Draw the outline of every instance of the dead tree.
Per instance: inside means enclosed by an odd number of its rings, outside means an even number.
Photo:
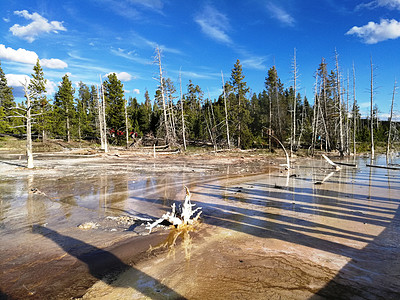
[[[26,126],[26,144],[27,164],[27,168],[34,168],[33,154],[32,147],[32,119],[35,115],[31,114],[32,108],[32,100],[31,102],[32,93],[29,92],[28,81],[27,78],[24,83],[20,83],[23,85],[25,98],[26,98],[26,108],[18,107],[13,107],[13,111],[16,115],[12,117],[23,118],[27,121],[25,125],[17,126],[18,127]]]
[[[128,115],[127,110],[127,106],[128,104],[126,98],[125,100],[124,107],[125,121],[126,141],[126,148],[130,147],[129,146],[129,133],[128,135],[129,130]]]
[[[183,102],[182,85],[181,76],[181,72],[179,73],[180,89],[180,96],[181,112],[182,130],[183,144],[185,152],[187,147],[186,144],[185,127],[184,110]]]
[[[290,154],[292,157],[293,153],[293,149],[296,139],[296,111],[297,103],[296,98],[297,84],[298,74],[297,67],[296,52],[296,48],[294,48],[293,68],[293,94],[294,92],[293,99],[293,103],[292,122],[292,130],[290,146]]]
[[[162,64],[161,61],[161,51],[159,47],[157,45],[155,52],[156,52],[155,59],[155,63],[158,64],[159,70],[159,76],[158,80],[160,88],[161,94],[161,98],[163,111],[164,125],[166,133],[166,144],[168,144],[172,141],[170,133],[170,125],[168,121],[167,112],[167,108],[165,96],[165,92],[164,88],[165,80],[163,76]]]
[[[336,71],[336,76],[337,76],[336,80],[337,96],[337,104],[339,115],[339,134],[340,140],[339,151],[341,156],[343,156],[344,152],[344,146],[343,148],[344,143],[343,124],[343,113],[341,95],[341,82],[339,66],[338,61],[338,54],[336,50],[335,51]]]
[[[26,119],[26,126],[27,138],[26,143],[27,163],[27,168],[32,168],[34,167],[33,158],[32,144],[31,127],[31,112],[32,104],[30,99],[30,95],[28,91],[28,87],[27,80],[24,85],[24,91],[27,102]]]
[[[356,153],[356,127],[357,129],[356,120],[356,108],[357,104],[356,99],[356,94],[355,90],[356,82],[355,70],[354,61],[353,64],[353,154],[355,157]]]
[[[230,149],[230,144],[229,127],[228,120],[227,103],[225,89],[225,85],[223,76],[223,72],[221,71],[222,82],[223,92],[224,101],[225,113],[225,121],[226,125],[227,137],[228,149]]]
[[[374,86],[374,79],[372,57],[371,55],[370,62],[371,73],[370,90],[370,125],[371,145],[371,157],[373,160],[375,155],[374,146],[374,140],[373,121],[373,106]]]
[[[100,137],[101,145],[101,149],[105,149],[104,144],[104,135],[103,126],[102,109],[100,99],[98,85],[97,87],[97,95],[96,99],[97,109],[97,113],[99,128]]]
[[[392,96],[391,109],[389,120],[389,125],[388,136],[387,143],[386,154],[388,157],[390,150],[391,132],[392,128],[392,124],[393,110],[394,102],[396,91],[396,85],[397,83],[395,79],[394,85],[393,92]]]

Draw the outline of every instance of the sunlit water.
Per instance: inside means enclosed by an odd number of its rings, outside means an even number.
[[[335,172],[325,160],[296,159],[293,170],[268,173],[270,166],[257,166],[221,167],[171,163],[168,169],[159,170],[162,166],[148,163],[104,162],[93,164],[84,160],[73,160],[59,172],[56,161],[43,162],[40,169],[34,171],[14,170],[0,175],[0,258],[2,271],[13,273],[17,264],[22,263],[17,272],[32,266],[29,262],[57,250],[57,244],[52,249],[32,228],[38,226],[82,238],[89,245],[104,246],[125,238],[137,235],[128,225],[105,221],[109,216],[136,216],[155,219],[170,209],[171,204],[185,199],[183,185],[188,185],[193,194],[192,201],[203,208],[203,222],[263,238],[272,238],[313,248],[351,259],[362,256],[361,251],[373,242],[387,247],[400,244],[400,230],[397,236],[393,234],[400,226],[397,218],[400,193],[400,171],[367,167],[365,164],[386,165],[386,158],[380,155],[373,162],[368,158],[348,159],[347,163],[357,163],[357,168],[346,166]],[[90,221],[99,223],[100,227],[87,233],[77,230],[78,225]],[[389,240],[376,238],[383,234],[388,226],[396,227]],[[264,174],[243,178],[236,175],[264,171]],[[397,156],[390,161],[391,166],[399,167],[400,160]],[[40,253],[31,251],[37,248]]]

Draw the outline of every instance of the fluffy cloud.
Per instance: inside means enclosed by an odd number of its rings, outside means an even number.
[[[6,46],[0,43],[0,59],[29,64],[32,65],[36,64],[38,56],[35,52],[23,49],[20,48],[16,50]],[[63,69],[68,67],[67,63],[59,59],[50,58],[52,59],[40,59],[40,63],[43,68],[56,69]]]
[[[9,30],[13,33],[12,34],[26,40],[31,43],[40,35],[44,33],[49,33],[51,32],[58,33],[58,31],[66,31],[67,29],[63,26],[62,22],[57,21],[53,21],[49,22],[48,20],[37,13],[30,14],[26,9],[21,11],[14,11],[14,15],[15,14],[24,18],[33,21],[26,26],[22,26],[18,24],[13,25]]]
[[[382,19],[379,24],[371,21],[366,25],[359,27],[355,26],[349,30],[346,34],[349,35],[355,35],[359,37],[367,44],[373,44],[390,39],[396,39],[400,37],[400,22],[393,19],[392,20]]]
[[[203,12],[195,18],[195,22],[200,25],[202,32],[211,38],[219,42],[228,44],[232,44],[231,38],[228,36],[227,31],[230,27],[228,18],[223,14],[218,11],[214,8],[210,6],[206,6]]]
[[[279,7],[272,3],[268,3],[267,6],[267,8],[272,15],[272,17],[276,19],[285,25],[290,26],[294,26],[295,22],[294,18],[290,15],[283,9],[280,7]]]
[[[133,76],[126,72],[114,73],[116,72],[113,72],[106,74],[106,76],[111,75],[109,74],[115,73],[117,77],[120,81],[124,81],[125,82],[129,81],[133,79]]]
[[[1,44],[0,45],[0,59],[3,59],[18,62],[30,64],[35,64],[38,58],[38,56],[35,52],[19,48],[18,50],[15,50],[9,47],[5,47],[5,45]]]
[[[55,59],[51,58],[53,59],[41,59],[40,62],[41,66],[45,68],[56,69],[63,69],[67,67],[68,67],[67,63],[59,59]]]
[[[140,90],[138,89],[134,89],[133,92],[135,94],[140,94]]]
[[[9,86],[16,87],[22,87],[27,81],[29,84],[30,78],[28,75],[13,74],[6,74],[7,83]]]

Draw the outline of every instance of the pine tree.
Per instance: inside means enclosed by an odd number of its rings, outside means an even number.
[[[236,134],[237,144],[239,148],[249,146],[251,142],[251,133],[248,127],[251,122],[249,107],[249,101],[247,98],[247,94],[249,90],[247,84],[244,80],[245,76],[243,74],[242,67],[239,60],[238,58],[231,73],[231,78],[230,85],[232,88],[232,93],[230,94],[231,102],[231,106],[232,112],[231,116],[237,125],[235,128],[236,130]]]
[[[125,121],[125,101],[124,94],[123,85],[115,73],[111,73],[113,74],[109,74],[107,79],[104,83],[105,96],[106,102],[106,123],[111,132],[114,131],[114,136],[116,139],[117,143],[121,143],[124,141]]]
[[[65,135],[65,139],[69,142],[71,141],[71,122],[74,116],[74,96],[75,90],[72,86],[72,82],[69,79],[68,75],[66,73],[62,79],[61,85],[60,85],[58,90],[55,96],[55,101],[57,120],[56,122],[60,131]]]
[[[47,123],[48,122],[49,102],[46,97],[46,87],[47,79],[44,79],[44,73],[39,61],[38,59],[33,69],[34,73],[30,75],[32,76],[29,84],[28,89],[31,95],[32,105],[32,111],[33,115],[38,115],[37,119],[36,126],[38,133],[40,133],[42,137],[42,141],[45,141],[46,131],[49,127]]]
[[[5,75],[0,64],[0,133],[10,133],[14,131],[12,128],[14,124],[18,121],[11,117],[12,108],[16,106],[13,95],[12,88],[8,86],[7,80]]]

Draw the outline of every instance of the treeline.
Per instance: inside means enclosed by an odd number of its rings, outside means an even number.
[[[130,145],[133,141],[144,140],[186,148],[190,144],[208,144],[216,149],[227,148],[275,148],[273,136],[282,142],[291,151],[296,151],[301,148],[310,150],[311,155],[316,148],[326,151],[336,150],[344,155],[357,151],[355,145],[367,151],[372,137],[377,142],[398,142],[399,136],[397,127],[392,125],[390,121],[380,121],[377,116],[378,108],[374,106],[368,119],[361,119],[355,93],[356,78],[354,70],[351,78],[343,79],[337,60],[334,69],[329,70],[326,62],[323,58],[315,74],[315,89],[312,106],[308,99],[299,93],[296,86],[297,78],[297,68],[294,56],[293,84],[287,87],[282,83],[274,66],[268,70],[265,79],[265,87],[260,93],[251,95],[239,59],[234,65],[229,78],[225,82],[222,72],[221,77],[222,94],[216,99],[210,99],[199,86],[191,81],[183,88],[181,82],[175,83],[169,78],[165,78],[159,50],[157,49],[156,56],[159,72],[159,85],[152,99],[147,90],[144,95],[146,101],[139,103],[135,97],[125,98],[123,85],[114,73],[109,75],[99,86],[89,86],[81,81],[75,89],[68,75],[64,76],[53,99],[46,98],[46,80],[39,62],[34,66],[30,81],[24,83],[26,102],[16,103],[3,71],[0,66],[0,133],[23,135],[27,134],[29,122],[34,137],[43,141],[49,138],[62,138],[68,141],[72,139],[84,139],[98,141],[105,148],[107,144],[120,145]],[[371,104],[375,94],[371,79]]]

